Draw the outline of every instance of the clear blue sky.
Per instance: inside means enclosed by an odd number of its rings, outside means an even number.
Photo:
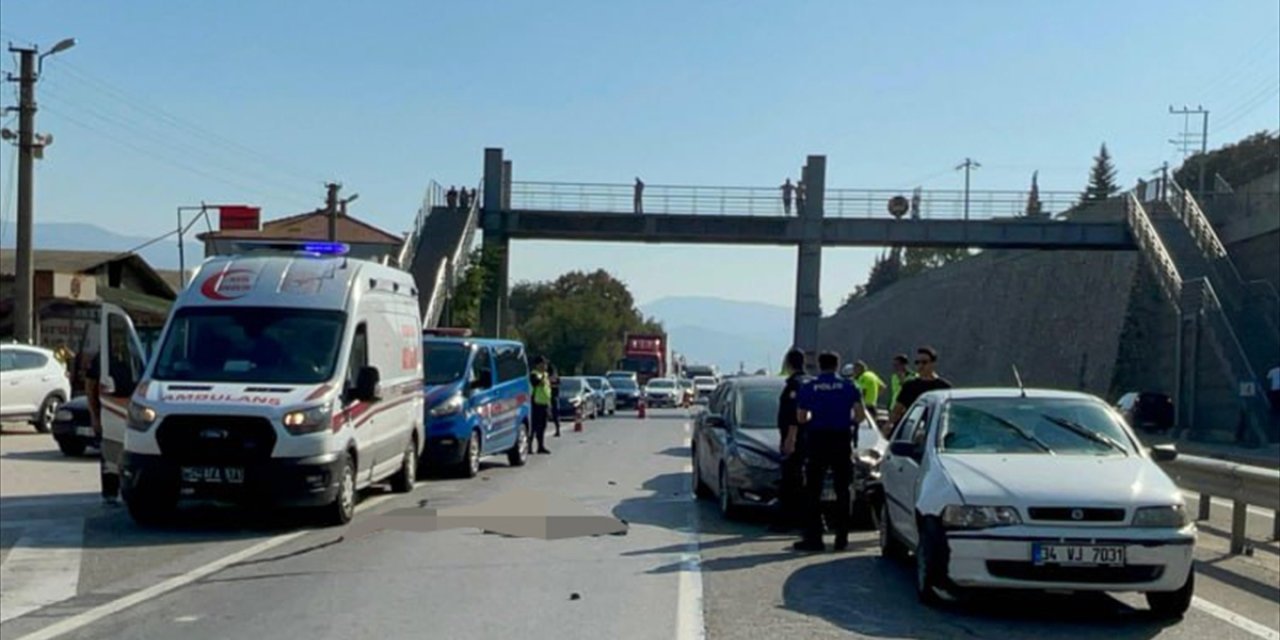
[[[624,182],[771,186],[796,173],[806,154],[827,154],[829,186],[959,188],[962,177],[951,168],[968,155],[985,165],[974,174],[974,189],[1023,189],[1038,168],[1042,190],[1080,190],[1100,142],[1109,144],[1124,185],[1179,154],[1168,142],[1184,125],[1167,107],[1202,104],[1210,110],[1211,147],[1255,131],[1280,128],[1280,7],[1276,0],[1073,2],[685,2],[431,3],[416,1],[342,2],[2,0],[0,26],[4,40],[49,45],[66,35],[78,38],[78,47],[49,60],[41,86],[39,128],[57,139],[37,168],[37,216],[40,221],[85,221],[135,235],[155,235],[172,226],[174,206],[202,201],[250,202],[274,218],[320,205],[324,179],[336,179],[361,196],[350,212],[395,232],[407,229],[429,178],[448,184],[479,180],[484,146],[504,146],[519,179]],[[627,281],[641,302],[667,295],[700,294],[789,305],[794,298],[794,249],[518,243],[513,250],[513,280],[550,278],[566,270],[606,267]],[[827,250],[823,266],[823,307],[828,313],[865,274],[875,250]],[[11,220],[13,150],[0,152],[0,197]],[[13,105],[12,85],[3,89],[4,104]]]

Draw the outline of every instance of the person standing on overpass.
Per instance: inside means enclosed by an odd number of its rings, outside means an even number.
[[[936,369],[938,354],[932,347],[922,346],[917,349],[917,356],[915,362],[919,377],[905,382],[894,404],[890,420],[891,425],[896,425],[906,411],[920,396],[929,391],[952,388],[951,383],[937,374]]]
[[[795,191],[795,185],[792,184],[789,178],[787,178],[780,188],[782,195],[782,199],[784,210],[784,215],[790,216],[791,212],[793,195]]]
[[[638,176],[635,179],[633,201],[633,209],[635,214],[642,214],[643,210],[642,201],[645,184]]]
[[[775,532],[791,531],[802,525],[804,490],[803,468],[807,450],[802,439],[797,421],[797,395],[802,385],[806,382],[804,352],[793,348],[786,355],[784,366],[788,376],[780,397],[777,419],[783,458],[780,494],[780,508],[777,514],[777,519],[769,528]]]
[[[857,426],[867,418],[860,392],[851,381],[838,376],[839,356],[831,352],[823,352],[818,359],[820,375],[802,385],[797,395],[797,421],[801,428],[808,453],[805,470],[806,522],[804,536],[792,546],[797,551],[824,551],[821,501],[827,469],[831,469],[836,499],[834,510],[835,550],[842,551],[847,548],[853,474],[852,454],[857,445]]]

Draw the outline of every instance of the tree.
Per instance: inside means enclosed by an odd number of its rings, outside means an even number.
[[[469,328],[477,332],[481,330],[481,304],[496,284],[495,278],[501,256],[499,248],[491,247],[487,251],[482,248],[474,249],[469,255],[467,266],[455,287],[451,298],[448,322],[450,326]]]
[[[1032,175],[1031,185],[1025,212],[1026,216],[1034,218],[1042,216],[1043,207],[1039,196],[1038,181],[1038,170]]]
[[[900,279],[902,272],[902,248],[895,247],[878,257],[869,274],[867,282],[863,290],[863,295],[870,296],[889,287]]]
[[[1081,198],[1085,202],[1093,202],[1105,200],[1119,192],[1120,188],[1116,181],[1116,170],[1105,143],[1102,143],[1099,154],[1094,159],[1094,164],[1090,173],[1089,183]]]
[[[969,248],[959,247],[913,247],[906,249],[902,260],[901,277],[905,278],[913,276],[956,262],[973,255]]]
[[[515,334],[524,340],[531,354],[546,356],[566,373],[601,373],[611,368],[621,358],[624,338],[628,332],[663,332],[661,323],[652,318],[647,318],[638,310],[626,285],[602,269],[592,273],[572,272],[564,274],[553,282],[521,283],[512,288],[509,305]]]
[[[1174,178],[1182,187],[1190,189],[1198,186],[1201,157],[1206,160],[1206,188],[1212,191],[1215,176],[1220,176],[1233,187],[1237,188],[1280,169],[1280,132],[1274,133],[1263,131],[1246,137],[1238,142],[1210,151],[1204,156],[1198,153],[1191,156],[1174,172]]]

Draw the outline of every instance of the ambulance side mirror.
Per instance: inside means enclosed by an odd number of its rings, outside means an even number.
[[[353,396],[355,400],[369,402],[379,400],[380,373],[376,367],[368,366],[361,368],[358,372]]]

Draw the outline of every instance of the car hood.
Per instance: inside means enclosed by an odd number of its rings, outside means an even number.
[[[425,405],[429,408],[449,398],[462,390],[462,381],[455,382],[437,385],[428,385],[424,386],[424,399]]]
[[[1170,478],[1151,460],[1138,456],[1054,456],[1034,454],[1008,455],[986,454],[944,454],[939,456],[943,468],[967,503],[1022,506],[1051,506],[1168,504],[1181,502],[1180,492]]]
[[[739,446],[753,450],[773,460],[781,460],[780,445],[780,434],[776,428],[761,428],[757,429],[737,429],[736,436]]]

